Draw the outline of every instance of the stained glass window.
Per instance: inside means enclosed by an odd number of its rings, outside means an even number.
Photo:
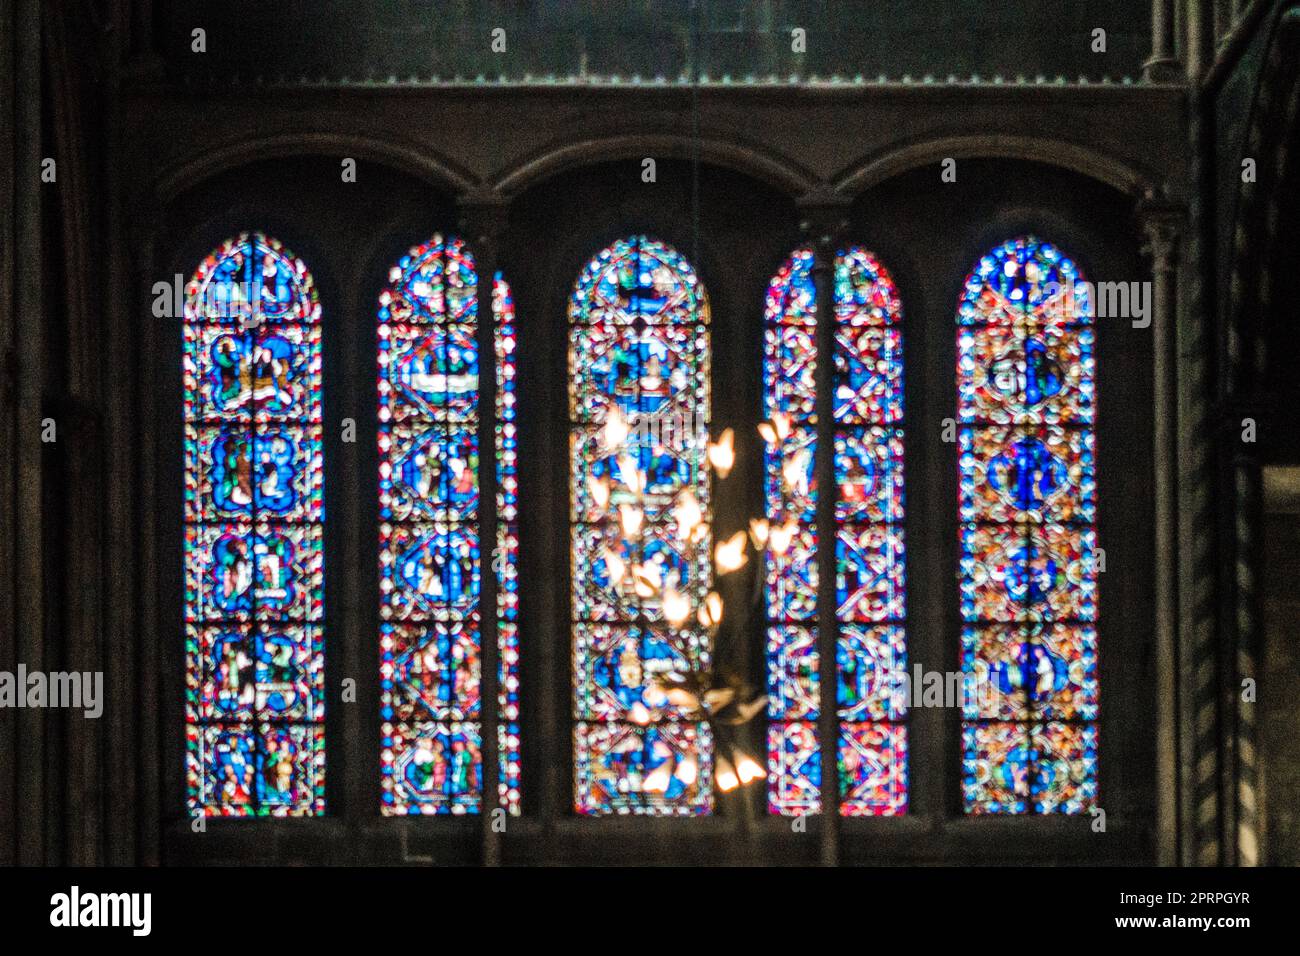
[[[897,291],[886,269],[867,251],[854,246],[836,255],[835,280],[834,426],[820,431],[834,440],[837,594],[840,811],[844,815],[896,815],[907,810],[907,773],[905,596],[902,313]],[[770,282],[766,306],[764,383],[766,416],[784,425],[766,445],[765,492],[769,533],[766,585],[767,608],[769,812],[793,816],[820,811],[818,591],[815,460],[819,431],[815,408],[817,306],[812,272],[813,252],[797,250]]]
[[[700,814],[712,811],[712,744],[709,727],[678,709],[664,694],[664,678],[708,667],[709,635],[691,625],[711,582],[709,495],[705,458],[709,410],[709,308],[706,293],[690,264],[670,246],[642,236],[620,240],[599,253],[582,270],[569,301],[573,655],[575,741],[575,807],[582,814]]]
[[[277,241],[259,233],[246,233],[223,244],[201,263],[187,287],[183,336],[184,425],[185,619],[187,650],[187,802],[190,813],[229,817],[318,815],[324,811],[322,536],[323,531],[320,306],[308,268]]]
[[[1055,246],[1029,236],[1005,242],[982,258],[968,277],[957,315],[960,554],[963,666],[966,684],[963,718],[963,795],[967,813],[1080,813],[1097,803],[1097,657],[1094,330],[1089,288],[1075,264]]]
[[[480,699],[481,662],[479,500],[479,358],[477,336],[477,280],[474,259],[461,239],[436,237],[409,252],[392,269],[378,309],[378,395],[379,399],[382,770],[382,809],[385,814],[465,814],[479,811],[482,791]],[[499,518],[492,565],[499,581],[497,638],[501,651],[501,800],[512,813],[519,810],[516,481],[515,477],[514,318],[510,290],[498,275],[493,290],[498,391],[495,441]]]

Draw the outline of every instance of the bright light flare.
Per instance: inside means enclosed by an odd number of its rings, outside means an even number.
[[[640,508],[629,505],[623,505],[619,508],[621,528],[627,537],[634,537],[638,535],[644,522],[644,512]]]
[[[783,556],[789,551],[798,528],[797,520],[791,519],[781,526],[772,528],[769,535],[769,546],[772,552],[778,556]]]
[[[730,538],[718,544],[715,550],[715,560],[720,573],[730,573],[742,568],[748,560],[745,548],[746,542],[746,532],[738,532]]]
[[[728,427],[720,435],[718,441],[707,446],[707,458],[720,478],[726,478],[735,463],[734,438],[734,430]]]
[[[664,594],[662,606],[664,617],[672,626],[679,626],[685,622],[690,614],[690,602],[684,594],[672,589],[667,589]]]

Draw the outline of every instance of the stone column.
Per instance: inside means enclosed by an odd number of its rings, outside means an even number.
[[[479,631],[480,651],[480,747],[482,774],[482,793],[480,811],[483,865],[500,865],[501,843],[496,821],[499,804],[499,713],[500,665],[498,619],[498,591],[495,564],[498,524],[496,438],[496,362],[493,296],[500,236],[505,220],[505,205],[497,195],[485,192],[462,196],[459,201],[461,231],[475,258],[477,282],[477,337],[479,368],[478,395],[478,526],[480,561]]]
[[[137,72],[161,72],[162,60],[156,41],[156,18],[163,14],[155,11],[155,0],[130,0],[125,31],[127,38],[127,44],[124,52],[128,58],[131,68]]]
[[[1175,47],[1174,18],[1174,0],[1152,0],[1152,53],[1144,65],[1144,76],[1147,81],[1155,83],[1175,82],[1181,77]]]
[[[1213,19],[1214,34],[1216,43],[1227,35],[1231,27],[1233,15],[1231,7],[1233,0],[1214,0]]]
[[[45,369],[45,316],[43,291],[42,164],[41,4],[36,0],[18,0],[15,13],[14,202],[14,355],[16,374],[16,419],[13,450],[16,479],[14,530],[16,540],[15,579],[19,584],[14,600],[17,659],[29,672],[44,669],[44,489],[42,427]],[[46,709],[22,709],[17,712],[17,862],[22,865],[46,864],[47,799],[45,769]]]
[[[1231,855],[1224,862],[1239,866],[1254,866],[1259,864],[1259,774],[1255,703],[1243,700],[1244,680],[1251,679],[1258,688],[1260,681],[1258,650],[1261,644],[1259,577],[1261,568],[1262,476],[1256,446],[1242,441],[1243,420],[1250,417],[1258,429],[1264,404],[1257,399],[1237,405],[1224,424],[1225,443],[1236,450],[1232,457],[1234,512],[1234,561],[1233,578],[1235,597],[1233,643],[1228,671],[1231,676],[1223,691],[1223,703],[1227,725],[1225,762],[1230,770],[1231,797],[1226,801],[1234,826],[1225,836]]]
[[[1175,333],[1177,292],[1176,278],[1180,215],[1170,204],[1149,199],[1139,208],[1139,219],[1146,241],[1144,251],[1152,260],[1153,410],[1153,446],[1155,527],[1154,549],[1156,576],[1155,617],[1157,689],[1157,753],[1159,861],[1163,866],[1175,864],[1178,827],[1178,727],[1177,557],[1178,549],[1176,496],[1177,446],[1177,395]]]
[[[15,436],[16,355],[13,349],[16,319],[13,309],[15,227],[11,203],[0,203],[0,448],[13,449]],[[9,38],[14,34],[14,0],[0,0],[0,36],[6,38],[0,44],[0,195],[12,198],[15,167],[13,124],[15,117],[13,51]],[[14,512],[16,501],[16,490],[11,469],[7,468],[0,474],[0,581],[13,582],[16,556]],[[14,719],[0,720],[0,787],[7,793],[13,793],[15,772],[16,730]],[[15,862],[15,807],[0,800],[0,866],[12,866]],[[0,633],[15,634],[13,587],[0,588]],[[13,671],[16,665],[14,641],[0,643],[0,670]]]
[[[1185,56],[1187,81],[1194,87],[1200,83],[1214,61],[1215,41],[1215,16],[1212,0],[1187,0],[1184,19],[1185,33]]]
[[[835,339],[834,274],[837,250],[847,227],[847,201],[829,191],[804,199],[800,204],[802,233],[814,252],[813,275],[816,299],[816,340],[815,405],[819,427],[814,466],[818,494],[816,507],[818,592],[817,597],[817,643],[819,659],[819,715],[818,726],[821,766],[821,816],[819,860],[824,867],[837,865],[839,858],[839,800],[837,691],[838,687],[837,647],[838,637],[835,549],[836,545],[833,400]]]

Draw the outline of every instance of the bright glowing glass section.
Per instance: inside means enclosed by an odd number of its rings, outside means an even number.
[[[570,374],[573,661],[575,738],[575,808],[582,814],[704,814],[712,809],[712,741],[708,726],[686,716],[666,699],[658,678],[707,667],[710,651],[707,634],[691,625],[711,582],[709,485],[704,463],[709,411],[709,308],[706,293],[691,266],[672,247],[645,237],[631,237],[602,250],[581,272],[570,299]],[[684,519],[692,498],[705,515],[694,527]],[[666,594],[693,611],[684,621],[665,601]]]
[[[855,246],[837,254],[834,283],[835,307],[834,403],[837,599],[840,811],[845,816],[902,814],[907,804],[906,661],[903,442],[902,308],[891,276],[869,252]],[[794,815],[820,812],[819,657],[817,646],[817,494],[814,467],[819,430],[815,411],[816,307],[811,250],[797,250],[770,282],[765,309],[765,416],[788,416],[791,435],[765,452],[765,489],[768,522],[788,533],[789,546],[781,553],[786,535],[770,537],[767,564],[768,776],[770,813]]]
[[[480,697],[481,666],[479,500],[479,358],[477,340],[477,279],[473,257],[460,239],[436,237],[409,252],[392,269],[378,309],[378,395],[379,399],[382,770],[382,812],[387,815],[476,813],[481,807]],[[496,447],[500,518],[495,565],[500,587],[498,640],[501,648],[501,798],[511,813],[519,809],[517,604],[514,400],[514,314],[508,286],[497,276],[493,292],[498,385]]]
[[[273,238],[247,232],[219,247],[201,263],[186,289],[183,368],[184,396],[185,568],[187,803],[190,814],[233,817],[318,815],[324,812],[322,540],[323,535],[320,306],[308,268]]]
[[[1088,286],[1074,263],[1055,247],[1030,236],[1006,242],[982,258],[968,277],[957,314],[960,556],[963,662],[966,687],[963,718],[963,790],[965,811],[976,814],[1079,813],[1096,804],[1098,707],[1095,545],[1095,372],[1093,315]]]

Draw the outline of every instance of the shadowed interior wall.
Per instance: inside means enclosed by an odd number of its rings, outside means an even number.
[[[268,5],[237,0],[205,10],[190,4],[169,4],[161,33],[170,71],[199,83],[226,83],[234,77],[294,82],[300,78],[379,82],[408,79],[495,83],[500,78],[541,83],[591,76],[675,80],[682,73],[701,73],[716,81],[789,83],[789,78],[939,78],[1001,75],[1008,81],[1087,77],[1095,81],[1138,76],[1150,42],[1150,10],[1130,0],[737,0],[559,0],[532,3],[396,0],[367,4],[364,17],[346,0]],[[192,29],[207,29],[207,53],[190,54]],[[1104,52],[1094,52],[1094,30],[1106,31]],[[493,30],[503,30],[504,50],[493,50]],[[805,45],[796,51],[795,29],[805,31]]]
[[[1293,584],[1300,576],[1300,468],[1265,469],[1265,516],[1263,526],[1263,576],[1262,580],[1264,639],[1263,669],[1258,681],[1261,738],[1262,800],[1265,814],[1263,863],[1275,866],[1300,866],[1300,736],[1294,732],[1300,717],[1300,647],[1297,643],[1295,624],[1300,618],[1300,599]]]

